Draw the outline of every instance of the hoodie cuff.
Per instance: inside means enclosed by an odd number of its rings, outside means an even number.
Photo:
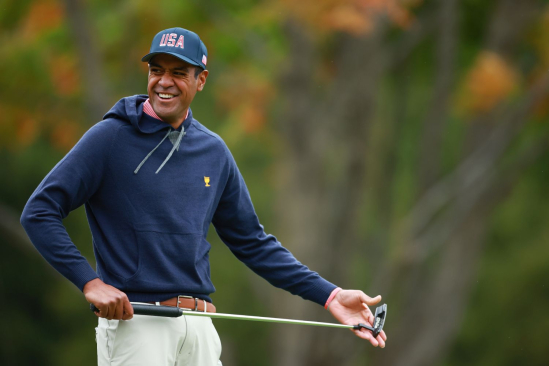
[[[71,278],[68,279],[80,289],[80,291],[83,291],[84,286],[90,281],[94,279],[99,277],[89,264],[86,262],[81,264],[73,270]]]

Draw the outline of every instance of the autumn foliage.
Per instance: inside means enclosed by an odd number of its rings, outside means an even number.
[[[381,16],[386,16],[395,24],[400,27],[404,28],[408,27],[413,19],[413,15],[408,8],[418,5],[421,1],[383,0],[348,0],[344,1],[332,0],[306,0],[302,1],[282,0],[280,6],[285,9],[287,13],[291,14],[299,20],[309,25],[311,28],[324,33],[328,32],[339,31],[349,33],[358,36],[366,34],[372,30],[373,22]]]
[[[473,113],[486,112],[492,109],[499,103],[509,97],[516,88],[519,81],[518,74],[509,63],[505,61],[502,57],[495,53],[487,51],[482,51],[477,57],[471,68],[466,75],[462,92],[462,107],[466,113]]]

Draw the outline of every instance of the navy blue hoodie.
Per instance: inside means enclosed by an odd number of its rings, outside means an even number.
[[[131,301],[162,301],[180,294],[194,296],[211,301],[209,297],[215,290],[210,278],[209,252],[211,247],[206,238],[210,223],[214,224],[217,233],[239,260],[274,285],[322,305],[336,287],[302,264],[271,235],[266,234],[259,222],[243,179],[231,154],[221,138],[193,119],[191,110],[180,128],[182,139],[176,140],[177,133],[170,125],[143,113],[143,103],[148,96],[140,95],[122,99],[107,113],[102,121],[93,126],[44,179],[29,199],[22,215],[21,222],[34,245],[47,261],[81,290],[88,281],[98,277],[105,282],[125,292]],[[72,242],[61,222],[69,213],[84,204],[92,235],[97,267],[95,272]]]

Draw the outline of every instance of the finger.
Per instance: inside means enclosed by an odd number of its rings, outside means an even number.
[[[95,304],[91,303],[90,304],[90,308],[93,310],[94,314],[99,314],[100,310]]]
[[[385,332],[382,330],[380,334],[380,335],[384,341],[387,341],[387,337]]]
[[[124,302],[123,304],[124,314],[123,319],[126,320],[132,319],[134,314],[133,308],[127,297],[126,297]]]
[[[116,303],[111,303],[108,308],[108,315],[105,317],[109,320],[112,320],[115,314],[116,308]]]
[[[381,335],[378,335],[376,338],[377,342],[378,340],[379,345],[381,348],[385,348],[385,342],[382,338]]]
[[[372,298],[367,295],[364,293],[362,293],[361,296],[361,301],[367,305],[374,305],[380,302],[382,298],[381,297],[380,295],[375,296],[377,297]]]
[[[124,311],[123,303],[120,301],[118,301],[115,306],[115,312],[113,318],[118,320],[122,319]]]
[[[367,317],[366,317],[368,321],[371,325],[373,325],[374,319],[374,317],[372,313],[370,311],[367,315]]]
[[[363,332],[367,335],[367,338],[365,339],[368,339],[372,345],[372,346],[377,347],[379,346],[379,341],[378,343],[377,339],[368,331]]]
[[[379,343],[373,336],[369,331],[353,330],[354,334],[361,338],[369,341],[374,347],[378,347]]]
[[[368,318],[373,315],[372,311],[370,309],[367,304],[363,303],[361,304],[363,309],[362,310],[362,314],[366,317]]]
[[[370,337],[370,343],[375,347],[379,346],[379,342],[375,338],[372,333],[368,332],[366,332]]]
[[[103,318],[107,318],[109,312],[109,308],[107,307],[103,307],[103,309],[99,308],[99,311],[98,316]]]

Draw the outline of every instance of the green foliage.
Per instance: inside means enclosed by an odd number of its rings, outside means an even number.
[[[0,3],[0,28],[4,32],[13,31],[17,27],[20,20],[28,10],[29,6],[34,0],[24,0],[20,1],[16,0],[2,0]]]
[[[486,251],[480,266],[475,288],[470,301],[470,309],[465,317],[461,333],[452,351],[448,365],[488,364],[493,365],[541,365],[547,354],[546,346],[543,341],[549,322],[548,317],[544,315],[549,305],[549,268],[547,264],[549,235],[546,220],[549,210],[545,202],[539,199],[544,194],[546,187],[540,176],[546,176],[549,155],[546,154],[538,163],[531,167],[522,181],[505,204],[500,207],[493,219],[494,230],[486,244]]]

